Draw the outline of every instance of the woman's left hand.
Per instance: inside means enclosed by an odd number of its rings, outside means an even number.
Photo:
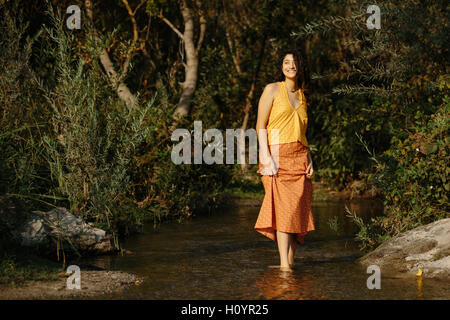
[[[306,177],[310,179],[311,179],[312,176],[314,171],[313,166],[313,165],[312,161],[311,161],[308,166],[306,170]]]
[[[311,178],[314,172],[314,167],[313,169],[312,161],[310,161],[307,168],[306,169],[306,176],[308,179],[312,179]]]
[[[308,164],[306,171],[306,177],[310,179],[311,179],[312,176],[314,171],[313,166],[313,164],[311,154],[308,146],[307,156]]]

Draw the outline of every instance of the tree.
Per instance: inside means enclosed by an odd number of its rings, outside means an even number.
[[[116,71],[106,48],[102,48],[100,58],[101,63],[112,85],[115,89],[120,99],[129,107],[136,107],[136,98],[125,83],[124,79],[127,74],[130,64],[132,56],[136,48],[136,43],[138,39],[137,25],[134,16],[135,12],[132,11],[127,0],[122,0],[122,2],[125,6],[130,16],[133,27],[133,36],[132,43],[127,53],[125,61],[122,67],[122,71],[120,74]],[[100,42],[100,38],[94,24],[94,12],[91,0],[85,0],[86,13],[92,25],[94,38],[97,42]]]
[[[182,92],[179,102],[174,114],[174,120],[177,121],[189,114],[190,105],[197,85],[199,61],[199,54],[205,35],[207,21],[202,3],[198,0],[194,1],[182,0],[179,3],[179,9],[183,18],[184,30],[182,33],[164,14],[163,9],[156,4],[155,1],[149,1],[147,5],[151,7],[150,14],[156,16],[166,23],[178,36],[184,45],[183,59],[186,54],[186,61],[182,61],[185,71],[185,80],[181,82]],[[199,26],[199,30],[195,32],[195,20],[198,20]],[[195,43],[195,37],[197,33],[197,43]]]

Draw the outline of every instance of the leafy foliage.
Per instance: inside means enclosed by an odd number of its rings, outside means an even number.
[[[258,98],[266,83],[274,82],[278,50],[288,47],[301,47],[307,54],[314,82],[308,93],[308,139],[314,163],[316,177],[338,188],[352,188],[360,192],[370,188],[380,192],[386,206],[384,217],[361,226],[360,238],[367,248],[375,246],[389,236],[444,216],[447,211],[448,171],[444,164],[448,159],[448,121],[448,106],[449,72],[447,59],[449,55],[448,4],[444,1],[389,0],[379,4],[382,18],[381,30],[367,30],[366,23],[368,1],[256,1],[202,3],[207,21],[207,31],[200,51],[198,81],[189,117],[179,126],[192,130],[193,120],[202,120],[203,128],[239,128],[242,124],[246,100],[255,79],[248,121],[248,129],[256,123]],[[258,176],[240,178],[239,168],[226,165],[174,165],[170,158],[172,143],[170,138],[172,115],[180,97],[183,78],[183,42],[160,18],[160,12],[180,30],[183,19],[177,2],[170,0],[129,1],[140,34],[125,82],[138,99],[138,109],[130,110],[118,100],[99,62],[100,49],[106,49],[116,70],[120,73],[120,62],[126,61],[131,37],[130,15],[121,3],[96,2],[95,24],[102,42],[99,46],[94,44],[89,23],[82,23],[82,31],[64,31],[63,22],[51,18],[44,3],[38,0],[1,2],[0,65],[0,193],[9,193],[30,201],[30,208],[69,205],[73,212],[119,235],[131,233],[147,218],[156,224],[163,219],[188,217],[204,207],[212,209],[220,203],[223,189],[228,185],[244,186]],[[53,17],[62,17],[69,1],[58,1]],[[195,15],[196,4],[189,0]],[[42,35],[38,31],[43,23],[45,27]]]
[[[332,92],[346,98],[324,98],[331,103],[326,111],[319,107],[316,113],[323,121],[323,146],[319,162],[331,164],[319,174],[338,181],[343,186],[349,179],[342,176],[354,174],[356,169],[363,169],[359,175],[381,190],[385,205],[384,216],[373,220],[368,225],[354,219],[361,229],[358,237],[362,242],[362,248],[371,248],[378,245],[387,238],[420,225],[448,216],[448,137],[448,62],[442,58],[449,55],[448,48],[444,44],[449,42],[448,24],[442,22],[449,20],[445,2],[389,1],[380,4],[382,16],[382,29],[374,31],[365,30],[365,22],[361,14],[367,5],[363,4],[346,17],[330,17],[308,25],[298,32],[296,36],[310,36],[317,32],[342,32],[344,40],[342,45],[347,51],[339,63],[341,68],[324,76],[314,76],[319,82],[335,79]],[[356,150],[357,145],[365,147],[374,162],[365,161]],[[355,166],[359,159],[367,164]],[[354,145],[356,135],[361,142]]]

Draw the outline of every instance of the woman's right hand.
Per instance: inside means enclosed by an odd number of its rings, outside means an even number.
[[[260,163],[261,163],[263,167],[261,168],[260,173],[262,175],[272,175],[277,174],[278,170],[278,168],[273,159],[271,155],[260,155]]]

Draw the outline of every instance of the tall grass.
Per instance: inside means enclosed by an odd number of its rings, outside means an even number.
[[[155,108],[155,98],[137,108],[129,108],[119,100],[108,86],[97,63],[86,64],[82,56],[75,57],[76,43],[74,35],[65,30],[62,22],[50,8],[49,13],[52,19],[53,27],[45,27],[46,35],[54,44],[51,54],[55,57],[56,86],[48,89],[42,81],[37,81],[52,111],[50,120],[51,132],[42,138],[45,151],[44,156],[48,163],[52,180],[56,182],[58,193],[68,198],[72,212],[88,221],[93,221],[113,233],[118,248],[118,231],[124,219],[136,224],[140,223],[138,215],[132,213],[136,208],[129,197],[130,187],[130,168],[134,152],[141,142],[147,139],[155,128],[149,121],[151,110]],[[98,61],[98,51],[91,47],[92,61]]]
[[[141,142],[147,139],[156,125],[149,122],[156,107],[155,97],[146,103],[140,103],[139,107],[132,110],[118,100],[106,81],[98,64],[98,48],[86,47],[92,62],[86,64],[74,34],[64,28],[64,24],[50,7],[51,26],[46,26],[32,39],[24,37],[29,31],[21,16],[20,10],[14,5],[0,7],[4,18],[0,22],[0,44],[3,48],[0,53],[0,107],[1,113],[0,144],[1,194],[8,194],[30,201],[30,208],[36,209],[36,201],[46,207],[59,205],[68,206],[71,212],[111,232],[117,248],[121,226],[139,225],[146,212],[139,211],[130,196],[130,169],[135,151]],[[30,68],[33,42],[37,38],[47,45],[45,58],[53,61],[53,77],[40,77]]]

